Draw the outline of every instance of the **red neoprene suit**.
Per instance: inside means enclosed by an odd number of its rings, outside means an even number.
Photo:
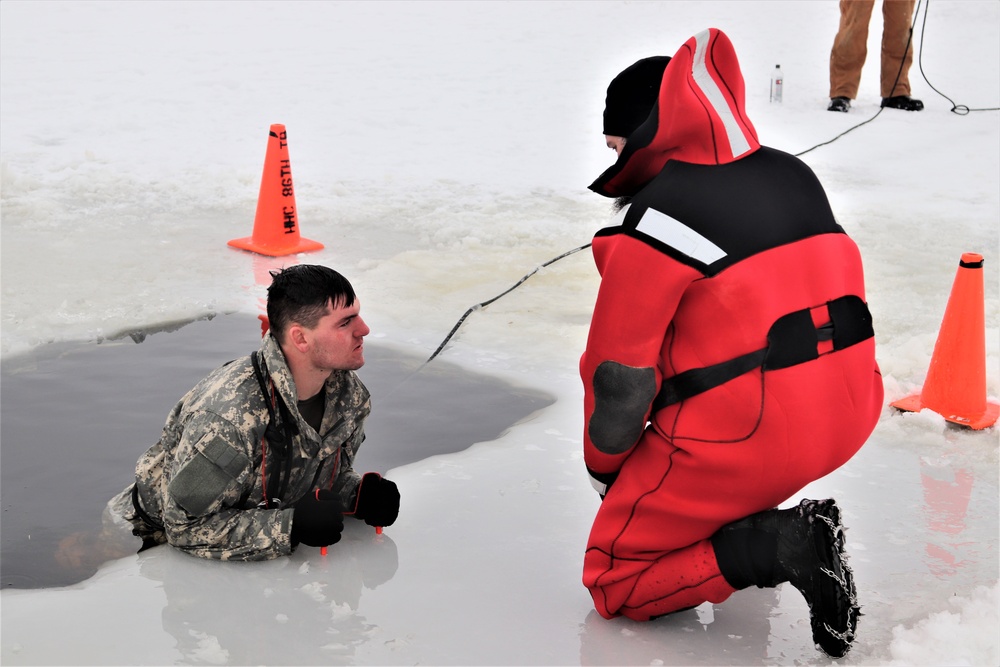
[[[743,82],[730,42],[714,28],[688,40],[664,72],[659,104],[648,122],[632,135],[618,163],[591,187],[608,196],[635,195],[626,213],[594,238],[593,252],[602,280],[580,369],[585,389],[584,451],[587,468],[597,480],[612,482],[595,519],[586,552],[583,579],[603,617],[621,615],[640,620],[707,602],[721,602],[735,590],[721,577],[709,539],[723,525],[782,503],[805,485],[837,469],[858,450],[870,434],[880,414],[883,396],[873,337],[836,352],[820,342],[818,359],[779,370],[753,370],[710,390],[651,414],[649,403],[663,379],[765,347],[769,328],[780,316],[809,307],[816,326],[829,320],[824,303],[848,295],[865,298],[862,264],[857,247],[833,219],[824,191],[810,169],[795,157],[760,146],[743,109]]]

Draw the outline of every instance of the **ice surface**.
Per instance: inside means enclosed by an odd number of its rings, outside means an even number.
[[[707,26],[723,28],[736,46],[747,79],[748,112],[764,143],[797,154],[876,114],[880,17],[875,12],[860,95],[849,114],[826,113],[828,56],[837,22],[837,3],[767,2],[573,3],[19,2],[0,2],[1,351],[5,361],[53,341],[105,340],[135,329],[222,313],[260,313],[268,269],[295,262],[322,262],[341,270],[357,287],[375,340],[429,356],[467,307],[498,294],[540,263],[586,242],[610,217],[609,203],[585,189],[612,159],[600,135],[604,90],[612,76],[639,57],[667,54]],[[400,520],[381,537],[360,529],[325,558],[308,548],[281,562],[247,565],[201,562],[163,547],[113,562],[88,581],[65,589],[1,592],[3,664],[825,664],[811,644],[804,601],[792,588],[742,591],[727,601],[647,624],[598,618],[580,581],[583,549],[598,499],[588,484],[581,457],[581,395],[576,364],[584,344],[598,279],[587,251],[553,264],[489,307],[474,313],[443,354],[448,361],[552,393],[558,402],[496,440],[391,470],[404,496]],[[1000,107],[1000,3],[934,2],[915,34],[921,57],[910,72],[914,94],[928,105],[922,113],[884,112],[874,122],[804,156],[826,186],[837,218],[862,247],[888,401],[922,384],[959,258],[969,251],[986,255],[987,392],[1000,395],[1000,302],[997,277],[1000,210],[1000,126],[996,110],[958,116],[932,86],[969,107]],[[975,433],[952,428],[934,413],[900,415],[887,407],[871,440],[847,466],[803,491],[806,496],[836,495],[842,504],[863,610],[857,645],[842,664],[997,664],[998,439],[996,429]],[[269,126],[286,124],[302,234],[327,245],[320,253],[272,259],[233,250],[225,242],[250,233]],[[768,105],[769,74],[777,62],[785,73],[784,105]]]

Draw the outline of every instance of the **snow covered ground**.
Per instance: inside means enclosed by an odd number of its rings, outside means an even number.
[[[748,111],[764,143],[797,154],[874,115],[878,108],[878,8],[859,97],[849,115],[826,113],[828,56],[838,18],[836,2],[329,2],[4,2],[0,3],[0,170],[2,182],[0,351],[5,361],[43,354],[48,342],[112,340],[136,330],[223,313],[258,314],[269,268],[297,262],[327,263],[350,277],[361,297],[373,341],[429,357],[466,308],[502,292],[541,263],[586,242],[609,218],[609,203],[585,188],[612,160],[600,134],[605,86],[613,75],[642,56],[673,53],[690,36],[711,25],[728,33],[740,57],[748,84]],[[205,563],[164,547],[111,562],[86,582],[59,589],[1,591],[0,661],[10,664],[819,664],[831,662],[812,647],[805,604],[793,588],[742,591],[728,600],[646,624],[598,618],[580,581],[584,545],[599,499],[588,484],[581,455],[581,387],[576,371],[598,282],[588,251],[557,261],[493,305],[472,314],[440,358],[558,399],[498,439],[389,470],[404,496],[400,520],[379,538],[358,525],[325,557],[306,547],[286,560],[259,564]],[[922,113],[884,112],[872,123],[803,156],[824,182],[839,220],[862,247],[888,401],[904,396],[922,384],[960,256],[973,251],[985,255],[988,395],[1000,395],[1000,239],[1000,127],[997,110],[958,115],[929,85],[968,107],[1000,107],[1000,2],[934,0],[914,36],[922,55],[911,71],[912,91],[928,105]],[[902,415],[887,407],[870,441],[849,465],[802,491],[802,497],[836,496],[842,504],[863,611],[858,642],[843,664],[998,664],[998,430],[961,431],[931,412]],[[302,235],[325,243],[325,250],[296,257],[265,258],[226,247],[251,231],[268,127],[286,124]],[[785,72],[785,104],[768,104],[768,77],[776,62]],[[146,443],[135,443],[125,456],[133,461]]]

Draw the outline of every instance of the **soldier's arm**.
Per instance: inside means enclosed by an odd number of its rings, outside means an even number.
[[[260,472],[252,459],[253,447],[233,424],[215,415],[201,414],[193,417],[185,426],[185,432],[172,460],[166,463],[165,476],[166,490],[163,506],[163,520],[169,544],[197,556],[225,560],[264,560],[290,554],[292,549],[290,537],[293,511],[289,509],[244,508],[240,505],[252,489]]]

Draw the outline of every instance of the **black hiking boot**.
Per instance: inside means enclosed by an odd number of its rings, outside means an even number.
[[[847,654],[855,637],[860,608],[857,603],[855,584],[844,547],[844,531],[839,508],[833,499],[821,500],[803,500],[795,509],[763,511],[723,527],[712,539],[723,576],[736,588],[752,585],[771,588],[787,580],[804,596],[809,608],[813,640],[818,647],[833,658],[840,658]]]
[[[885,98],[882,98],[881,107],[886,108],[891,108],[909,111],[918,111],[923,110],[924,106],[921,100],[913,98],[907,95],[902,95]]]
[[[832,98],[828,107],[828,111],[843,112],[848,112],[851,106],[849,97],[838,97],[840,96]]]

